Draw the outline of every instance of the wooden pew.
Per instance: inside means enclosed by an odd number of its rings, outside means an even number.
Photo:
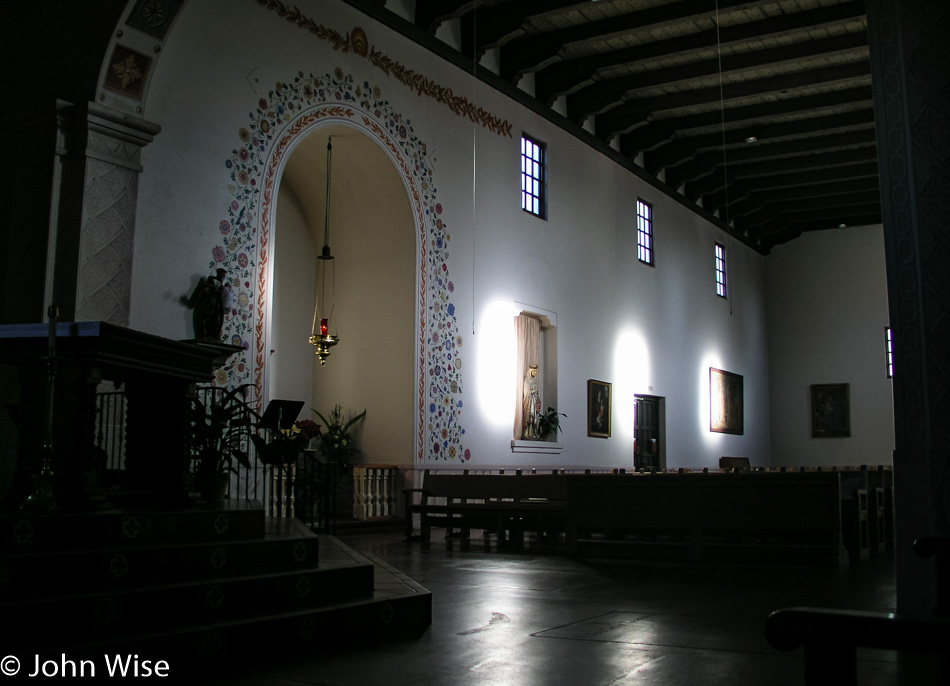
[[[516,545],[522,544],[524,530],[563,530],[566,519],[567,477],[561,474],[459,474],[425,470],[421,489],[405,489],[405,540],[429,540],[432,526],[444,526],[449,534],[457,527],[465,532],[472,528],[482,528],[497,533],[500,545],[505,543],[507,533]],[[420,535],[414,536],[414,514],[420,518]]]
[[[934,653],[940,658],[940,677],[932,683],[946,684],[950,678],[950,664],[947,647],[950,643],[950,619],[905,619],[891,613],[868,612],[804,607],[795,607],[772,612],[766,620],[765,635],[771,647],[781,651],[790,651],[804,646],[804,682],[806,686],[832,684],[836,686],[856,686],[856,648],[863,647],[891,650]]]
[[[682,473],[617,476],[605,475],[569,476],[566,547],[568,554],[580,556],[591,546],[614,547],[622,543],[635,554],[651,554],[660,542],[668,554],[698,560],[763,561],[837,565],[847,559],[842,542],[839,474],[834,472],[788,473],[736,472],[711,474]]]
[[[936,559],[937,595],[932,619],[904,618],[892,613],[866,612],[810,607],[796,607],[774,611],[767,617],[764,636],[776,650],[789,651],[804,647],[805,686],[831,684],[838,686],[856,686],[856,648],[863,647],[912,652],[924,652],[936,655],[937,672],[931,683],[950,684],[950,554],[950,537],[921,537],[914,542],[914,549],[919,557]]]

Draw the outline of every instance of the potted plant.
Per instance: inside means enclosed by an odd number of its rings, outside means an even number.
[[[359,421],[365,417],[365,410],[347,421],[340,405],[336,404],[327,418],[314,408],[313,413],[323,422],[323,427],[316,439],[316,443],[318,460],[324,463],[323,469],[315,470],[317,475],[325,475],[326,483],[314,483],[314,487],[332,499],[343,512],[352,507],[352,476],[349,462],[352,456],[359,451],[355,446],[350,430]]]
[[[210,502],[220,502],[224,500],[231,473],[237,473],[236,463],[249,469],[250,465],[247,449],[249,439],[253,434],[258,416],[251,408],[244,396],[250,383],[231,389],[211,389],[204,398],[198,397],[192,399],[188,409],[188,442],[195,486],[204,498]]]
[[[351,427],[365,416],[366,410],[346,422],[341,405],[337,404],[331,412],[328,419],[314,409],[313,411],[323,423],[325,428],[318,436],[318,447],[325,460],[345,466],[350,456],[357,451],[349,434]]]
[[[540,414],[538,422],[538,435],[540,440],[549,440],[549,437],[556,439],[558,431],[562,431],[559,416],[565,416],[567,414],[559,413],[552,407],[548,407],[546,412]]]

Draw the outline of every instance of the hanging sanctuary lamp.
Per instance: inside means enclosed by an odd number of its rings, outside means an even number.
[[[315,353],[322,367],[325,363],[331,348],[340,342],[340,338],[334,334],[330,334],[330,326],[334,304],[335,278],[334,259],[329,244],[329,230],[332,144],[328,136],[327,155],[325,221],[324,243],[321,253],[317,258],[316,269],[316,296],[312,332],[309,341],[315,348]]]

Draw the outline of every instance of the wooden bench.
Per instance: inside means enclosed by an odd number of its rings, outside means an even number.
[[[838,565],[848,558],[842,545],[839,476],[834,472],[794,473],[734,472],[726,473],[688,473],[569,476],[566,548],[569,555],[582,556],[590,547],[616,547],[621,543],[638,555],[659,553],[688,559],[775,562]]]
[[[497,534],[500,545],[505,543],[507,535],[515,545],[522,545],[524,530],[563,531],[566,523],[567,476],[560,474],[459,474],[425,470],[421,488],[405,489],[405,540],[430,540],[432,526],[444,526],[449,537],[457,527],[464,536],[471,528],[482,528]],[[419,515],[419,536],[413,536],[415,515]]]
[[[932,683],[946,684],[950,678],[950,661],[947,648],[950,643],[950,619],[906,619],[892,613],[870,612],[804,607],[795,607],[775,611],[766,619],[765,636],[771,647],[781,651],[790,651],[804,646],[804,682],[806,686],[832,684],[839,686],[856,686],[857,647],[933,653],[938,656],[940,675]]]
[[[777,650],[790,651],[804,646],[804,682],[806,686],[832,683],[841,686],[857,685],[856,664],[857,648],[862,647],[911,652],[924,652],[936,655],[935,668],[931,683],[950,684],[950,554],[950,537],[921,537],[914,542],[915,553],[922,558],[936,557],[937,595],[932,619],[904,618],[892,613],[855,611],[807,607],[795,607],[775,611],[768,616],[765,626],[765,636],[770,645]]]

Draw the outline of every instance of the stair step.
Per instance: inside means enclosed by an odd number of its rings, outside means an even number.
[[[334,537],[321,536],[321,557],[345,570],[348,563],[372,568],[372,590],[365,597],[328,603],[319,607],[285,609],[231,618],[214,618],[173,627],[143,626],[136,630],[110,636],[94,636],[87,632],[78,633],[41,646],[28,648],[20,654],[36,654],[58,660],[64,655],[73,660],[88,659],[93,662],[97,675],[107,674],[103,655],[137,655],[140,660],[165,661],[169,666],[168,676],[191,677],[203,666],[213,666],[219,676],[221,667],[237,669],[256,657],[273,657],[317,650],[341,641],[386,636],[407,636],[423,630],[431,624],[431,594],[413,580],[375,557],[354,551]],[[62,611],[54,607],[56,617],[49,618],[54,622],[62,618]],[[36,622],[48,627],[50,623],[40,615]],[[235,658],[240,658],[240,664],[235,667]]]
[[[33,551],[144,545],[252,539],[264,536],[264,510],[260,501],[233,499],[221,504],[194,504],[178,508],[136,510],[127,508],[70,513],[45,513],[24,511],[0,516],[0,544],[11,551]]]
[[[315,569],[319,561],[319,539],[297,519],[265,517],[264,536],[258,539],[191,543],[181,545],[121,546],[97,549],[32,552],[20,551],[0,557],[0,601],[26,596],[36,599],[63,594],[70,589],[87,592],[125,590],[138,586],[264,574],[283,570],[296,571]]]
[[[239,619],[273,613],[308,610],[371,597],[373,588],[373,566],[369,562],[356,565],[338,565],[297,573],[279,573],[205,582],[196,582],[14,602],[0,604],[0,613],[11,626],[26,627],[33,625],[43,627],[35,636],[24,630],[10,641],[36,653],[78,635],[108,639],[148,630],[176,631],[198,624]],[[56,617],[55,621],[42,620]]]

